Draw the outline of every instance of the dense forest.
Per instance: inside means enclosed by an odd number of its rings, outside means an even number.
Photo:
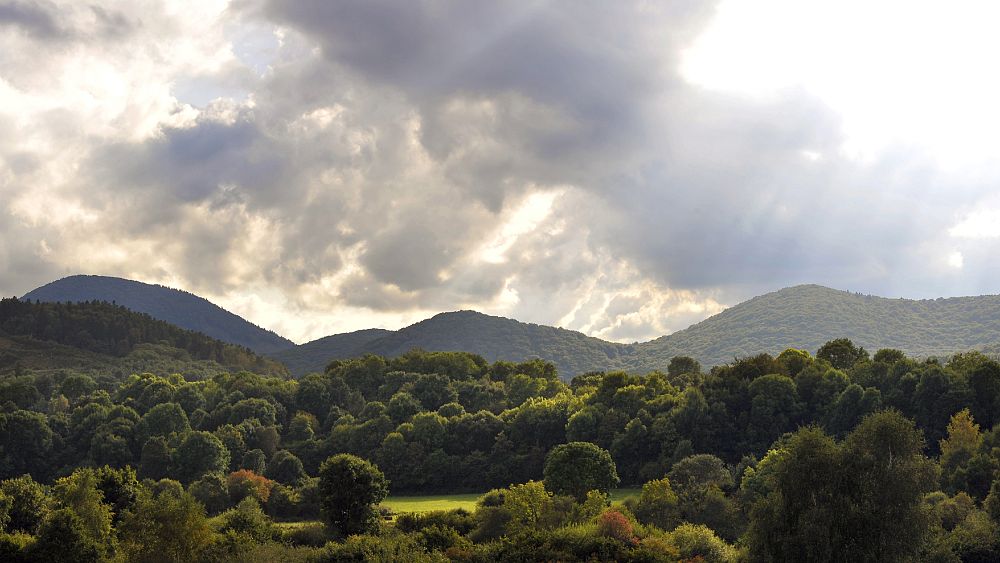
[[[24,373],[0,379],[0,559],[29,561],[74,560],[203,561],[297,560],[310,561],[402,560],[509,561],[541,560],[728,561],[996,561],[1000,549],[1000,364],[977,352],[954,355],[946,361],[915,360],[894,349],[869,353],[843,338],[824,344],[815,355],[792,348],[775,357],[762,353],[707,370],[690,357],[673,357],[666,371],[637,376],[622,372],[590,373],[562,382],[552,364],[540,360],[490,363],[475,354],[412,351],[391,359],[373,355],[331,362],[324,372],[296,380],[238,372],[201,379],[144,374],[117,380],[69,372]],[[390,492],[483,492],[477,510],[393,515],[378,513],[378,503]],[[625,485],[642,491],[623,502],[609,503],[608,491]]]
[[[143,365],[149,356],[161,356],[171,365],[170,358],[214,363],[234,371],[249,370],[264,374],[283,375],[288,372],[283,365],[263,357],[246,348],[208,337],[198,332],[182,329],[168,323],[108,302],[53,303],[31,302],[8,298],[0,300],[0,372],[6,367],[18,368],[18,364],[40,362],[44,365],[55,356],[65,356],[68,363],[52,363],[50,367],[76,367],[111,364],[126,367],[134,363]],[[110,358],[126,359],[117,362]]]
[[[185,329],[200,332],[213,338],[251,349],[260,354],[267,354],[293,347],[294,343],[272,332],[259,327],[235,314],[222,308],[199,296],[177,289],[114,277],[90,275],[75,275],[60,279],[35,289],[20,298],[25,301],[60,302],[81,302],[102,301],[117,304]]]

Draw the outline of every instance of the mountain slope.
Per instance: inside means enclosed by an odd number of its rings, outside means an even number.
[[[181,359],[213,362],[233,372],[246,370],[256,373],[276,375],[288,375],[285,366],[273,360],[265,358],[244,347],[214,339],[198,332],[183,329],[147,315],[105,302],[63,303],[32,302],[0,298],[0,336],[6,339],[4,347],[10,353],[6,358],[6,363],[15,365],[22,360],[51,352],[55,355],[83,358],[88,366],[93,360],[141,355],[145,352],[161,353]]]
[[[292,374],[298,377],[313,372],[322,372],[327,364],[334,359],[345,359],[364,354],[363,347],[374,340],[390,335],[393,331],[381,329],[366,329],[353,332],[329,336],[297,346],[271,354],[270,357],[282,362],[287,366]]]
[[[643,370],[663,367],[675,355],[691,355],[707,366],[730,362],[734,357],[766,352],[774,354],[790,347],[805,349],[813,353],[824,343],[835,338],[846,337],[873,352],[880,348],[897,348],[913,356],[944,356],[959,351],[988,348],[1000,343],[1000,296],[993,295],[922,300],[894,299],[857,294],[816,285],[801,285],[755,297],[681,331],[636,346],[636,355],[627,363],[630,369]]]
[[[180,290],[119,278],[100,276],[77,275],[61,279],[38,288],[23,296],[22,300],[49,302],[79,302],[96,300],[111,302],[185,329],[197,331],[217,339],[247,347],[262,355],[293,347],[294,343],[272,332],[259,327],[201,297]]]
[[[566,329],[527,323],[471,311],[459,311],[439,314],[418,323],[369,341],[352,351],[340,346],[343,337],[359,334],[337,335],[302,345],[297,348],[310,347],[310,362],[294,365],[288,364],[293,374],[298,375],[312,371],[321,371],[331,359],[355,356],[368,352],[394,358],[413,348],[420,348],[430,351],[465,351],[481,355],[490,361],[500,360],[521,361],[534,358],[541,358],[554,363],[562,376],[566,377],[594,370],[611,369],[621,364],[621,358],[629,353],[630,346],[605,341]],[[273,356],[279,359],[290,357],[291,351]]]
[[[629,345],[608,342],[566,329],[522,323],[514,320],[467,311],[445,313],[369,341],[352,350],[338,339],[352,335],[339,335],[310,343],[308,360],[290,367],[295,375],[322,370],[329,360],[370,352],[392,357],[414,348],[476,352],[489,360],[506,359],[517,361],[538,357],[554,362],[564,378],[594,370],[624,369],[641,373],[656,369],[665,371],[672,356],[687,355],[698,359],[706,368],[762,352],[776,354],[789,347],[805,349],[813,353],[825,342],[845,336],[871,351],[886,347],[897,348],[914,357],[943,356],[966,350],[996,350],[1000,344],[1000,296],[982,296],[927,300],[893,299],[855,294],[815,285],[801,285],[755,297],[681,331],[645,343]]]

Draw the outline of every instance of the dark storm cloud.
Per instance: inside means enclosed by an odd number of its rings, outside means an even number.
[[[0,3],[0,26],[12,26],[23,30],[27,33],[45,39],[58,38],[63,35],[64,31],[57,22],[53,14],[55,6],[46,2],[13,1]]]
[[[52,2],[43,0],[28,1],[24,0],[0,1],[0,28],[7,27],[17,29],[39,40],[54,42],[76,39],[98,38],[121,39],[130,34],[138,24],[119,12],[95,5],[81,4],[69,10],[60,7]]]

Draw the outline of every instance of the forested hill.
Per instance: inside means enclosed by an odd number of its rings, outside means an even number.
[[[352,357],[367,353],[396,357],[414,348],[432,351],[463,351],[478,354],[490,361],[502,360],[519,361],[542,357],[555,364],[560,374],[565,377],[596,370],[614,369],[623,365],[622,359],[631,353],[631,346],[608,342],[566,329],[520,322],[516,320],[469,311],[458,311],[439,314],[398,331],[386,333],[368,341],[353,349],[342,346],[344,334],[330,337],[299,346],[297,349],[309,349],[308,362],[288,363],[292,373],[298,375],[313,371],[321,371],[331,359]],[[291,350],[274,356],[283,360],[294,357],[296,352]],[[362,336],[375,336],[372,332]]]
[[[392,358],[412,348],[442,351],[465,351],[479,354],[491,361],[499,359],[519,361],[536,357],[547,358],[555,364],[564,378],[595,370],[625,369],[637,373],[666,369],[672,356],[689,355],[707,367],[763,352],[777,354],[789,347],[815,351],[825,342],[844,336],[873,352],[881,348],[896,348],[916,357],[947,356],[959,351],[982,350],[995,353],[1000,347],[1000,295],[926,300],[894,299],[861,295],[814,285],[800,285],[756,297],[679,332],[644,343],[629,345],[608,342],[569,330],[533,324],[467,311],[444,313],[395,332],[359,332],[318,340],[277,355],[281,360],[296,359],[288,364],[295,375],[322,370],[329,360],[371,352]]]
[[[36,289],[22,296],[21,300],[36,300],[44,302],[69,302],[104,301],[117,304],[185,329],[196,331],[220,340],[249,348],[260,354],[268,354],[292,347],[294,343],[271,331],[263,329],[199,296],[179,290],[125,279],[103,276],[75,275],[58,280]]]
[[[322,372],[327,364],[334,359],[345,359],[363,355],[363,347],[374,340],[393,334],[393,331],[382,329],[366,329],[357,331],[329,336],[269,355],[286,365],[293,375],[301,376],[311,372]]]
[[[871,351],[881,348],[896,348],[916,357],[943,356],[966,350],[994,350],[1000,341],[1000,296],[993,295],[922,300],[896,299],[857,294],[816,285],[799,285],[753,298],[681,331],[638,345],[628,367],[640,371],[663,367],[674,355],[688,355],[696,358],[704,365],[717,365],[760,352],[778,353],[790,347],[814,351],[825,342],[840,337],[846,337]]]
[[[246,370],[261,374],[286,375],[287,371],[283,365],[260,356],[246,348],[214,339],[197,332],[180,328],[142,313],[138,313],[121,306],[99,301],[75,303],[49,303],[21,301],[15,298],[0,299],[0,338],[4,343],[4,356],[12,355],[4,361],[17,362],[21,354],[36,356],[46,351],[46,344],[52,345],[53,351],[63,353],[69,348],[80,350],[94,357],[123,357],[132,353],[140,346],[149,345],[182,351],[192,359],[216,362],[232,371]]]

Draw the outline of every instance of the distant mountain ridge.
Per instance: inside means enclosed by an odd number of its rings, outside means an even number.
[[[246,347],[260,354],[269,354],[296,346],[293,342],[271,331],[261,328],[199,296],[180,290],[116,277],[86,275],[73,275],[40,287],[22,296],[22,300],[49,302],[81,302],[93,300],[111,302],[185,329],[197,331],[216,339]]]
[[[880,348],[897,348],[912,356],[946,356],[959,351],[993,349],[1000,343],[1000,295],[990,295],[919,300],[886,298],[837,290],[817,285],[799,285],[759,296],[725,310],[688,328],[637,346],[635,359],[626,367],[641,369],[662,365],[675,355],[691,355],[706,365],[715,365],[731,361],[735,357],[767,352],[777,353],[789,347],[804,349],[814,353],[823,343],[835,338],[846,337],[873,352]]]
[[[481,354],[489,360],[505,359],[516,361],[538,357],[553,362],[565,378],[589,371],[621,369],[639,373],[665,369],[672,357],[679,355],[693,356],[707,368],[741,357],[766,352],[774,355],[791,346],[815,353],[824,342],[844,336],[873,352],[880,348],[897,348],[913,356],[945,356],[964,350],[1000,351],[1000,296],[993,295],[925,300],[893,299],[852,293],[814,285],[799,285],[752,298],[681,331],[639,344],[623,344],[604,341],[572,330],[531,324],[469,311],[444,313],[388,334],[370,333],[354,347],[327,347],[323,341],[343,343],[335,336],[301,345],[309,348],[312,361],[290,366],[293,375],[322,370],[329,360],[373,353],[394,357],[414,347],[430,350],[459,350]],[[291,349],[275,356],[279,360],[292,353]]]
[[[564,378],[590,371],[623,369],[633,372],[665,370],[671,358],[680,354],[695,357],[705,368],[763,352],[777,354],[790,346],[814,352],[825,342],[844,336],[872,351],[886,347],[897,348],[912,356],[945,356],[964,350],[1000,351],[1000,296],[991,295],[923,300],[893,299],[853,293],[815,285],[798,285],[755,297],[680,331],[640,344],[613,343],[570,330],[467,311],[444,312],[399,330],[369,329],[326,337],[297,346],[278,335],[255,326],[195,295],[167,288],[101,276],[72,276],[32,291],[23,299],[47,301],[82,301],[96,299],[115,302],[158,319],[226,341],[242,345],[283,362],[295,376],[324,369],[330,361],[370,353],[393,357],[414,348],[478,353],[490,361],[541,358],[554,363]]]

